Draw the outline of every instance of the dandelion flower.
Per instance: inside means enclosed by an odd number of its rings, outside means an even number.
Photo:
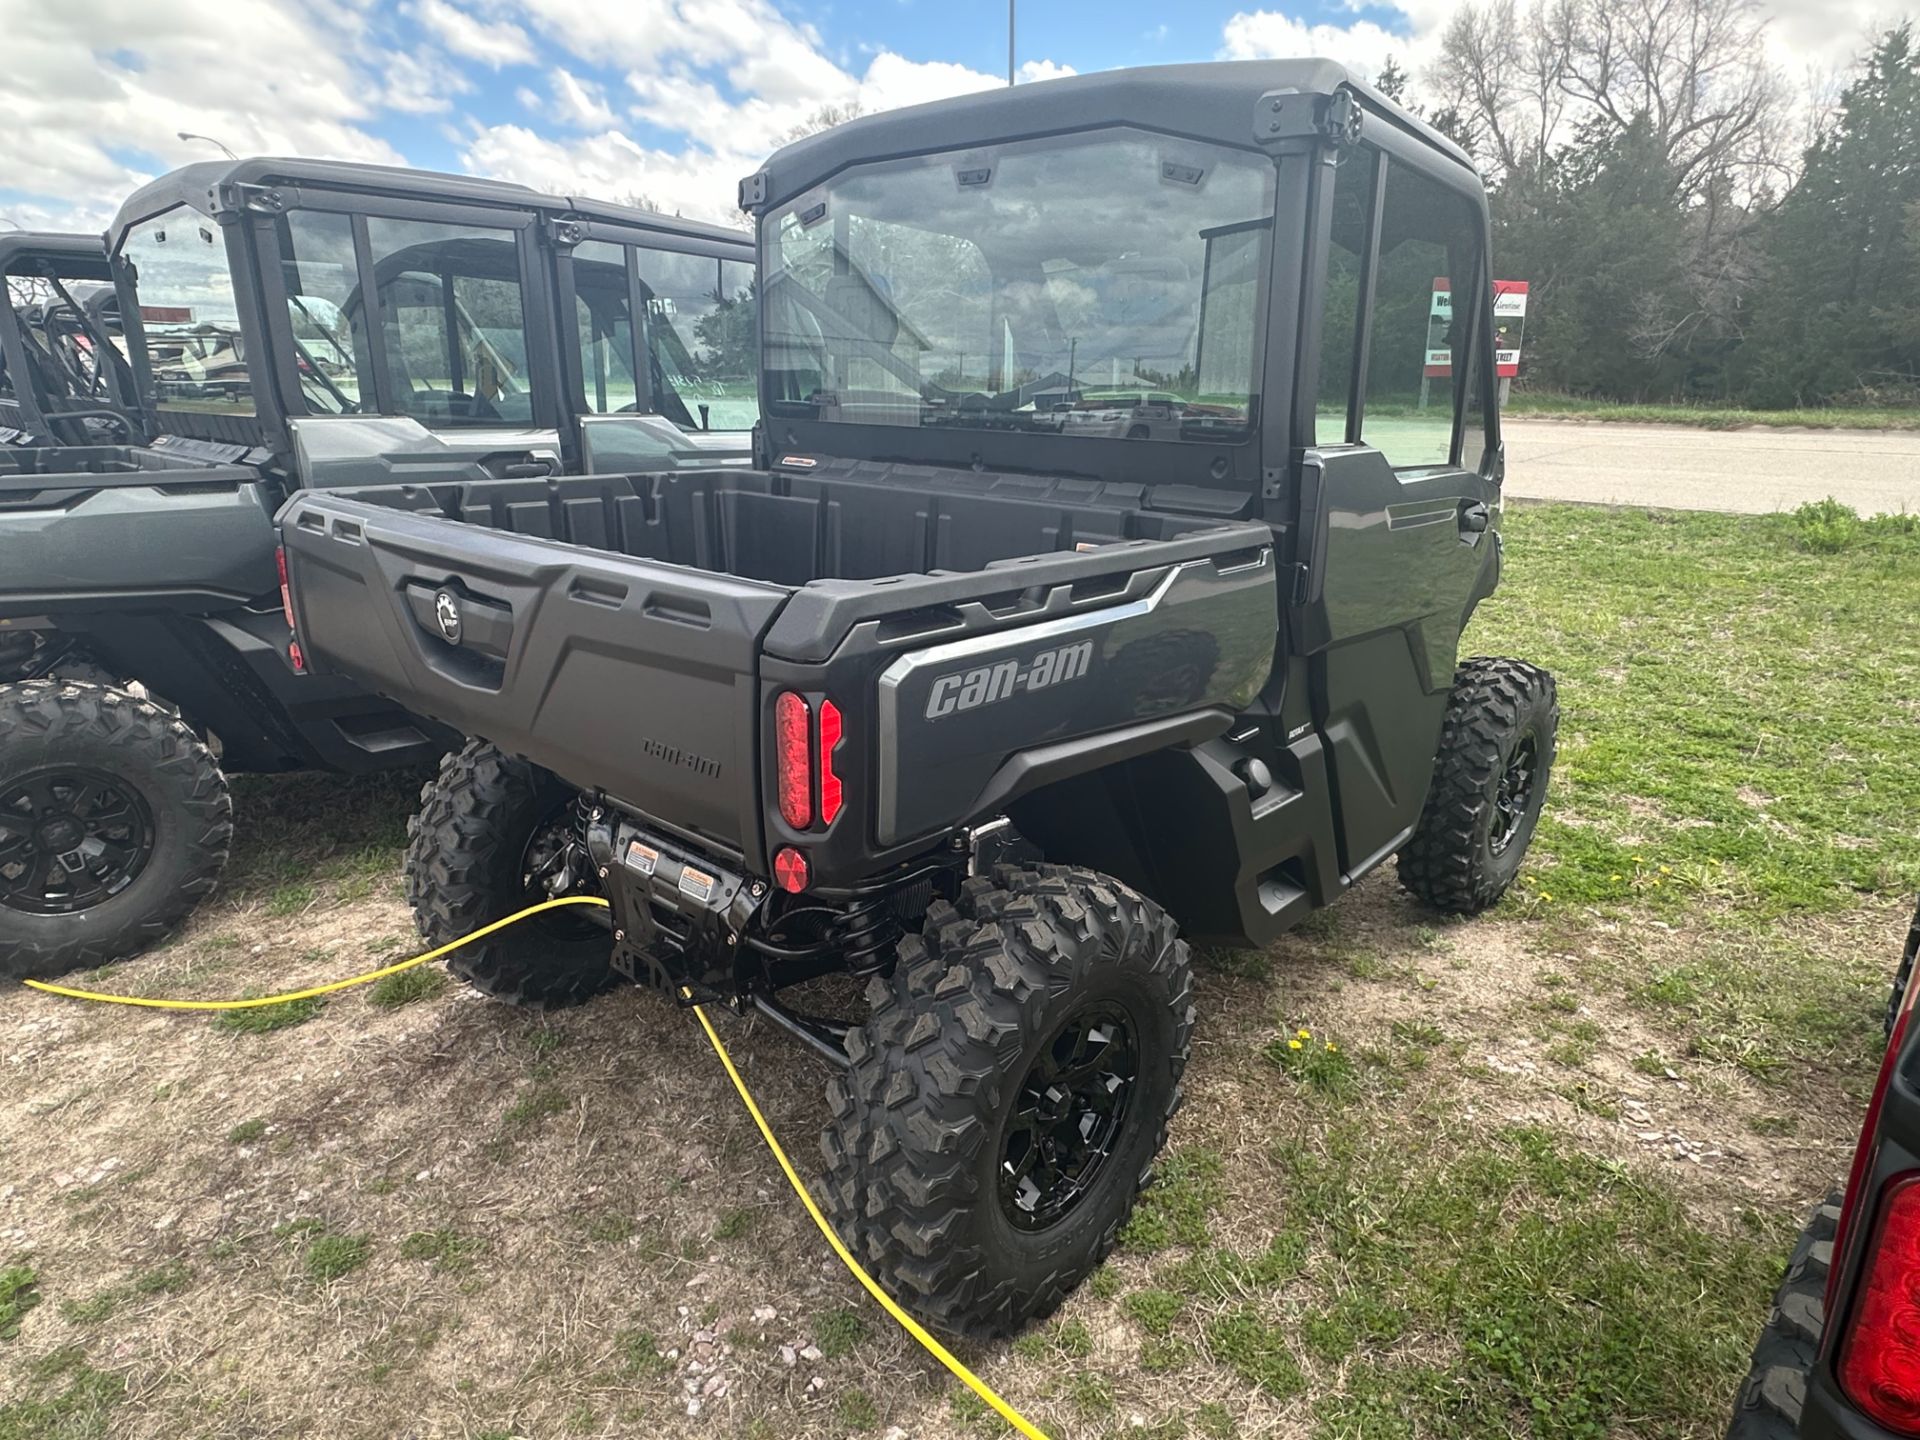
[[[1325,1047],[1327,1052],[1332,1053],[1338,1053],[1338,1048],[1334,1042],[1328,1041]]]
[[[1288,1043],[1290,1050],[1299,1051],[1302,1047],[1302,1042],[1297,1039],[1291,1039]]]
[[[1663,882],[1659,878],[1655,878],[1651,883],[1653,888],[1659,888]]]
[[[1673,873],[1670,866],[1664,864],[1659,867],[1661,875],[1665,876]]]
[[[1539,894],[1539,898],[1544,901],[1551,901],[1553,898],[1550,892],[1541,891]]]
[[[1306,1040],[1312,1038],[1310,1029],[1302,1027],[1296,1032],[1299,1039]]]
[[[1621,881],[1623,877],[1618,873],[1610,874],[1610,882],[1617,883]]]

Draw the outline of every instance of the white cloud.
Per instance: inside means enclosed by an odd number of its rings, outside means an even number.
[[[387,58],[381,101],[385,108],[412,114],[444,113],[452,108],[453,97],[470,91],[474,87],[465,76],[439,56],[396,51]]]
[[[1369,20],[1347,26],[1308,24],[1278,11],[1238,12],[1227,21],[1223,34],[1222,57],[1234,59],[1313,57],[1335,60],[1369,80],[1378,74],[1390,57],[1407,67],[1413,59],[1414,46],[1406,39]]]
[[[1074,67],[1047,59],[1024,62],[1016,69],[1016,78],[1022,83],[1068,77],[1079,73]]]
[[[531,63],[536,57],[526,30],[511,21],[486,21],[443,0],[419,0],[412,11],[416,19],[454,53],[486,64],[497,70],[507,65]]]
[[[553,111],[556,117],[571,128],[583,130],[602,130],[614,127],[618,118],[606,99],[604,88],[593,81],[580,79],[563,67],[555,70],[552,75]]]
[[[399,164],[398,152],[362,128],[388,89],[364,11],[351,2],[322,13],[298,0],[251,0],[242,25],[228,8],[189,0],[74,0],[54,6],[37,0],[0,0],[0,34],[5,36],[6,85],[0,87],[0,131],[11,138],[0,187],[85,205],[113,205],[147,178],[141,156],[172,166],[218,154],[204,143],[179,141],[178,130],[208,134],[239,153],[303,154]],[[418,102],[421,92],[403,87],[396,92]]]

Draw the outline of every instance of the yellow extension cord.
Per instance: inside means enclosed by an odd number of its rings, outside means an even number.
[[[1049,1440],[1048,1436],[1012,1407],[893,1300],[856,1260],[814,1201],[754,1099],[702,1006],[692,1005],[692,1010],[760,1133],[798,1198],[837,1256],[872,1297],[917,1342],[1027,1440]],[[570,896],[540,902],[489,924],[457,940],[402,961],[345,980],[273,996],[221,1001],[180,1000],[107,994],[28,980],[23,984],[42,993],[94,1002],[184,1011],[224,1011],[262,1007],[313,998],[372,982],[442,957],[466,945],[544,911],[571,905],[607,906],[608,901],[596,896]]]

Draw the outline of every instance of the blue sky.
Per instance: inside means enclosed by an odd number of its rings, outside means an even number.
[[[204,133],[240,153],[313,155],[488,174],[552,190],[650,202],[700,218],[728,219],[734,184],[794,127],[827,106],[873,111],[1002,83],[1007,42],[1003,4],[964,5],[948,0],[531,0],[0,0],[9,66],[0,84],[0,131],[10,138],[0,169],[0,219],[31,228],[100,229],[121,199],[151,175],[219,151],[178,131]],[[1218,0],[1027,0],[1021,10],[1017,51],[1023,81],[1126,65],[1219,58],[1325,54],[1373,74],[1391,54],[1424,81],[1441,27],[1462,0],[1311,0],[1285,5]],[[1878,0],[1765,0],[1786,71],[1853,37]]]

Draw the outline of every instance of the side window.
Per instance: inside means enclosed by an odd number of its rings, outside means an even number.
[[[639,408],[642,396],[634,372],[634,347],[626,247],[606,241],[588,241],[577,246],[572,253],[576,334],[584,380],[583,402],[588,412],[604,414]]]
[[[1481,283],[1480,233],[1473,208],[1464,196],[1404,165],[1389,163],[1380,226],[1379,262],[1374,283],[1365,398],[1364,439],[1381,451],[1395,468],[1438,467],[1451,463],[1455,386],[1467,361],[1470,325],[1454,323],[1451,295],[1478,293]]]
[[[224,238],[218,223],[183,205],[130,229],[120,253],[133,265],[140,302],[140,314],[158,407],[170,411],[246,416],[255,414],[245,349]]]
[[[644,356],[649,368],[655,410],[682,426],[698,428],[704,406],[707,426],[715,430],[749,430],[758,418],[757,387],[758,356],[757,309],[752,264],[745,262],[638,247],[636,253],[644,305]]]
[[[513,231],[436,223],[372,218],[368,223],[381,316],[380,344],[395,388],[391,407],[431,425],[530,424],[533,417],[517,241]]]
[[[1328,256],[1321,341],[1316,437],[1318,444],[1336,444],[1346,441],[1357,347],[1362,274],[1364,270],[1378,153],[1366,146],[1349,151],[1336,170],[1330,250]]]
[[[277,223],[281,268],[294,347],[293,363],[309,414],[358,413],[373,389],[367,370],[368,345],[364,299],[361,295],[350,218],[345,215],[295,210]]]

